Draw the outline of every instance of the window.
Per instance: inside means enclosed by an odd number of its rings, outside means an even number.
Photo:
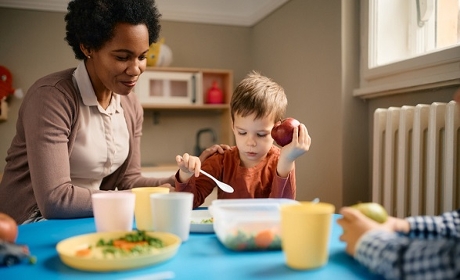
[[[460,84],[460,0],[361,0],[362,41],[361,50],[361,73],[360,88],[355,90],[354,95],[366,98],[456,84]]]

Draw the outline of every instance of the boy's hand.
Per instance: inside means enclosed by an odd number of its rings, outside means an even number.
[[[200,173],[201,166],[201,162],[199,158],[195,156],[192,156],[187,153],[186,152],[183,156],[177,155],[176,157],[176,161],[180,169],[179,172],[179,178],[181,182],[186,182],[193,175],[195,175],[195,177],[198,177]]]
[[[287,177],[287,176],[294,166],[294,161],[309,150],[311,143],[311,137],[309,136],[307,128],[304,124],[300,124],[298,127],[294,127],[293,132],[293,137],[291,143],[281,148],[281,151],[277,169],[278,175],[282,177]]]
[[[307,128],[304,124],[300,124],[299,126],[294,128],[292,141],[281,149],[281,153],[289,160],[293,161],[297,158],[305,153],[309,150],[311,143],[311,137],[309,136]]]

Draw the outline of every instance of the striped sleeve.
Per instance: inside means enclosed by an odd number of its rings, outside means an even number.
[[[440,238],[432,240],[411,237],[397,233],[393,233],[378,230],[368,232],[361,238],[355,254],[355,259],[371,271],[388,279],[460,279],[460,261],[460,240],[457,238]]]
[[[410,231],[408,235],[411,237],[418,237],[428,239],[432,239],[440,237],[445,237],[452,238],[450,237],[460,238],[460,209],[456,210],[457,211],[446,212],[439,216],[419,216],[409,217],[406,219],[410,225]]]

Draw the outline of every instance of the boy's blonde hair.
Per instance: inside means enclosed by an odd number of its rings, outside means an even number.
[[[230,102],[232,122],[236,114],[245,117],[255,113],[255,119],[271,116],[273,117],[273,121],[276,122],[283,119],[287,105],[287,98],[283,88],[275,82],[255,71],[251,71],[239,84],[234,91]]]

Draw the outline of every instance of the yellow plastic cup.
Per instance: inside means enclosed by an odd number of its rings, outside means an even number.
[[[134,208],[135,216],[136,227],[138,230],[153,231],[153,220],[151,208],[150,194],[157,193],[169,193],[170,189],[166,187],[140,187],[138,188],[134,188],[131,190],[135,195],[135,210]]]
[[[302,202],[298,204],[281,205],[281,233],[282,249],[285,256],[287,266],[293,269],[300,270],[304,270],[318,268],[326,264],[328,260],[328,248],[330,236],[332,219],[332,215],[336,209],[332,204],[324,203]]]

